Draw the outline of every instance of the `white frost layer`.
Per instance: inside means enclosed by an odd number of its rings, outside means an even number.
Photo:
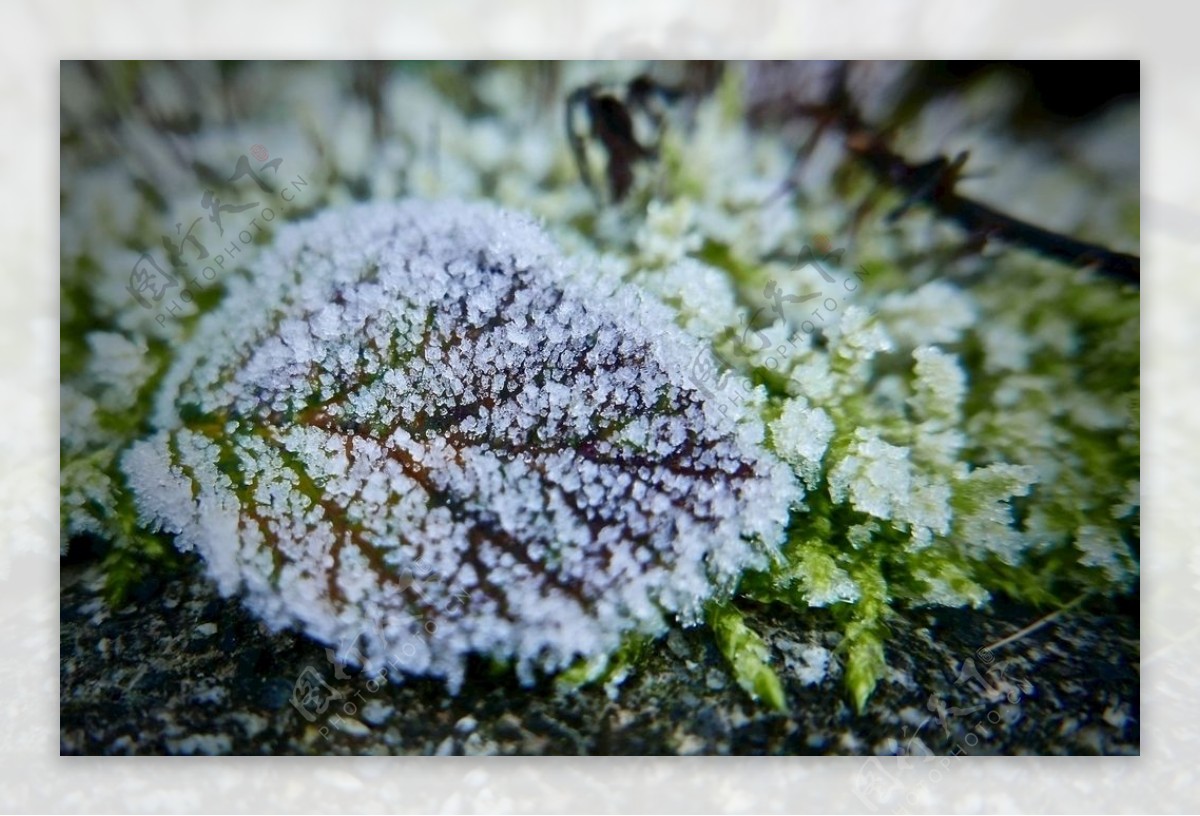
[[[760,447],[764,429],[754,416],[735,416],[738,384],[718,377],[710,356],[641,291],[563,257],[531,220],[487,205],[411,201],[353,207],[284,228],[250,276],[232,279],[225,304],[203,318],[166,376],[154,414],[158,433],[134,446],[122,462],[144,521],[175,533],[181,546],[198,550],[225,593],[238,592],[272,626],[296,625],[376,673],[386,667],[444,677],[457,689],[468,652],[515,660],[521,679],[614,649],[627,631],[661,632],[668,614],[695,623],[709,598],[729,591],[743,569],[763,567],[783,536],[790,502],[799,492],[789,469]]]

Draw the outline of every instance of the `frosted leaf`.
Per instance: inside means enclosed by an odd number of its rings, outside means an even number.
[[[368,671],[390,668],[445,677],[457,688],[468,652],[515,660],[520,678],[612,651],[626,632],[661,633],[668,615],[696,623],[709,599],[727,594],[743,570],[764,567],[782,538],[790,504],[798,493],[789,469],[758,445],[764,431],[750,411],[735,416],[732,383],[663,308],[633,289],[563,257],[532,222],[489,206],[410,201],[332,211],[282,230],[248,277],[232,279],[225,304],[203,318],[165,376],[154,413],[155,435],[134,445],[121,462],[144,522],[177,534],[179,546],[198,550],[224,593],[241,592],[252,609],[273,626],[295,625],[326,643],[354,643]],[[703,392],[692,381],[698,367],[707,369]]]

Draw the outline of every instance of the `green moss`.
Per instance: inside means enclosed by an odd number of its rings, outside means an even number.
[[[709,608],[708,620],[717,645],[729,664],[739,686],[756,701],[760,701],[777,711],[786,712],[788,708],[781,681],[769,664],[770,658],[769,649],[761,637],[748,626],[742,616],[732,604],[714,604]]]
[[[619,684],[629,672],[635,670],[645,656],[653,640],[642,635],[629,635],[624,638],[617,650],[610,655],[602,655],[589,660],[581,659],[555,677],[555,684],[566,690],[572,690],[589,685]]]
[[[136,511],[127,492],[120,490],[112,519],[121,532],[109,538],[109,548],[101,561],[105,579],[103,596],[112,608],[124,606],[135,586],[153,576],[167,576],[181,568],[183,562],[173,545],[172,536],[146,531],[138,525]]]

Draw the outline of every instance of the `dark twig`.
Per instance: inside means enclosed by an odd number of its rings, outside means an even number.
[[[952,160],[942,157],[917,165],[911,164],[888,147],[884,139],[863,122],[842,99],[835,107],[828,104],[801,107],[797,114],[815,118],[823,128],[828,122],[843,132],[848,150],[879,179],[906,194],[907,198],[892,217],[897,217],[913,204],[924,204],[965,229],[974,241],[998,240],[1028,249],[1048,257],[1082,267],[1094,267],[1099,274],[1133,285],[1140,285],[1140,259],[1136,256],[1118,252],[1043,228],[1009,215],[957,193],[955,189],[967,157],[964,152]]]
[[[613,201],[621,201],[633,185],[635,163],[657,157],[657,144],[643,145],[635,134],[634,117],[638,113],[647,117],[660,132],[663,125],[663,116],[656,106],[658,102],[670,101],[679,96],[680,91],[662,86],[645,76],[639,76],[621,88],[607,88],[593,84],[575,90],[568,98],[565,112],[567,136],[583,182],[599,200],[599,193],[592,179],[587,160],[585,138],[596,139],[607,154],[606,176]]]

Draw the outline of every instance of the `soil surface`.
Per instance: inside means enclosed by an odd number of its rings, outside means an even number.
[[[844,690],[836,629],[822,609],[803,613],[772,607],[745,607],[750,624],[765,637],[784,685],[791,713],[781,714],[753,701],[737,686],[707,629],[676,630],[648,648],[620,685],[565,689],[548,678],[527,689],[509,672],[479,661],[471,665],[462,692],[451,697],[442,682],[407,677],[402,684],[371,681],[334,665],[324,647],[297,633],[270,633],[234,599],[222,599],[194,561],[177,575],[141,586],[128,606],[112,611],[101,598],[102,574],[94,563],[63,563],[61,617],[61,753],[66,754],[896,754],[919,757],[1001,754],[1137,754],[1139,750],[1139,630],[1136,601],[1077,608],[1007,645],[986,649],[1038,620],[1044,613],[1008,605],[979,610],[929,609],[912,611],[894,621],[887,657],[892,668],[861,715],[853,712]],[[863,779],[867,787],[887,780]]]

